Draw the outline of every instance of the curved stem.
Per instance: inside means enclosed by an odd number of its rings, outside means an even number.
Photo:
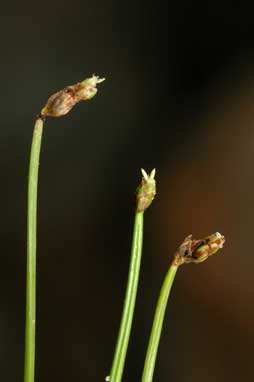
[[[130,265],[126,291],[120,327],[110,374],[110,382],[121,382],[124,367],[130,334],[133,318],[135,304],[138,284],[142,251],[143,233],[143,212],[136,212],[134,225],[133,238],[132,244]]]
[[[32,141],[30,158],[28,182],[28,196],[27,219],[27,268],[26,291],[26,317],[25,340],[25,353],[24,376],[24,382],[34,382],[35,348],[35,330],[36,308],[36,248],[37,204],[37,197],[38,175],[40,151],[43,128],[43,120],[39,117],[35,123]]]
[[[170,267],[167,273],[162,286],[155,313],[154,319],[147,350],[143,372],[142,378],[142,382],[152,382],[158,349],[160,339],[162,330],[163,322],[165,314],[167,304],[170,292],[178,266],[173,262]]]

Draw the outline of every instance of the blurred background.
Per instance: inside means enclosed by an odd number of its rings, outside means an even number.
[[[243,1],[235,6],[225,1],[197,3],[183,0],[177,2],[149,1],[47,1],[28,1],[5,2],[1,7],[0,41],[1,47],[1,128],[0,151],[1,181],[0,198],[1,204],[0,329],[0,379],[6,381],[22,381],[25,313],[26,212],[28,160],[34,121],[50,94],[95,73],[108,79],[99,86],[98,95],[90,102],[80,104],[65,118],[47,119],[42,143],[38,215],[38,289],[36,381],[78,381],[102,382],[109,373],[119,324],[128,268],[134,211],[134,192],[141,179],[140,168],[157,169],[157,198],[145,215],[144,252],[135,319],[123,382],[140,381],[147,343],[155,306],[162,281],[175,250],[190,232],[196,239],[218,231],[226,236],[226,247],[206,263],[182,267],[177,275],[166,317],[154,379],[161,382],[253,381],[254,309],[252,228],[254,208],[254,107],[254,44],[253,14]]]

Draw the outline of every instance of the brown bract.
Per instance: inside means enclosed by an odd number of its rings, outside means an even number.
[[[50,116],[57,117],[65,115],[69,112],[78,101],[75,94],[74,87],[75,86],[69,86],[64,89],[53,94],[48,100],[45,107],[43,108],[41,112],[42,116]]]

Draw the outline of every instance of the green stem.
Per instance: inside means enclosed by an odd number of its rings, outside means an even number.
[[[130,334],[133,318],[135,304],[138,284],[142,251],[143,233],[143,212],[136,212],[134,225],[133,238],[132,244],[130,265],[124,304],[120,327],[110,374],[110,382],[121,382],[124,367]]]
[[[152,382],[158,349],[160,339],[162,330],[163,322],[165,314],[167,304],[170,292],[178,267],[173,261],[170,267],[165,278],[161,289],[159,298],[157,304],[152,328],[146,355],[143,372],[142,378],[142,382]]]
[[[35,356],[35,330],[36,308],[36,248],[37,204],[37,197],[38,175],[40,151],[43,127],[43,120],[39,117],[35,123],[32,141],[30,159],[28,183],[28,195],[27,228],[27,269],[26,292],[26,317],[25,340],[25,353],[24,376],[24,382],[34,382]]]

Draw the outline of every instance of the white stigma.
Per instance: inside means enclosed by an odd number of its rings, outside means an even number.
[[[142,168],[141,167],[141,172],[145,181],[148,181],[148,175],[144,169]]]
[[[151,171],[150,175],[150,179],[154,179],[156,173],[156,169],[155,168]]]

